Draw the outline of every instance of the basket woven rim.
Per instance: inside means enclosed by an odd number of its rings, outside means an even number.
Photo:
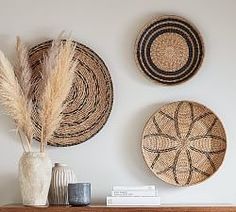
[[[157,84],[164,86],[174,86],[179,85],[186,82],[191,80],[199,71],[201,68],[206,54],[206,50],[204,41],[203,37],[198,29],[195,24],[185,18],[182,17],[177,15],[162,15],[153,18],[148,22],[142,26],[138,33],[138,35],[135,40],[134,45],[133,51],[134,57],[135,62],[139,70],[145,77],[145,78],[154,82]],[[155,79],[142,69],[138,61],[138,57],[137,53],[138,43],[142,35],[146,28],[157,21],[164,19],[166,19],[167,18],[172,18],[176,19],[181,20],[191,25],[193,28],[197,33],[201,41],[202,49],[202,58],[200,62],[199,67],[194,73],[192,76],[188,77],[183,80],[178,82],[169,83],[161,82]]]
[[[113,108],[114,98],[114,88],[112,78],[109,70],[108,67],[104,61],[96,52],[86,45],[79,42],[75,40],[71,40],[77,45],[75,46],[80,46],[90,53],[94,55],[105,68],[106,70],[106,75],[110,83],[110,94],[111,92],[110,99],[110,105],[109,109],[106,114],[106,118],[103,124],[91,135],[87,138],[87,137],[82,140],[74,139],[79,141],[67,144],[66,143],[58,145],[58,144],[50,142],[46,143],[50,146],[59,147],[68,147],[78,145],[83,143],[89,140],[99,133],[104,127],[108,121],[108,118],[109,120]],[[50,39],[43,41],[38,43],[38,44],[32,46],[29,50],[29,55],[33,54],[34,53],[34,49],[37,49],[38,46],[45,44],[50,43],[54,40],[51,39]],[[38,141],[39,142],[41,142],[39,138],[35,136],[34,139]],[[62,41],[65,41],[65,39],[62,39]]]
[[[141,136],[141,140],[140,145],[142,157],[146,164],[149,171],[153,174],[160,180],[171,186],[178,187],[191,187],[197,185],[206,181],[216,175],[225,163],[225,158],[228,150],[227,137],[226,131],[224,126],[219,117],[216,113],[206,106],[196,101],[186,100],[180,100],[172,102],[164,104],[163,104],[154,112],[150,115],[143,128]],[[143,141],[143,138],[146,127],[152,118],[157,113],[165,106],[168,106],[172,104],[180,103],[181,102],[188,102],[199,105],[200,106],[205,108],[214,114],[215,117],[220,121],[223,132],[224,130],[225,136],[225,141],[226,139],[225,145],[225,149],[221,164],[218,167],[215,172],[214,172],[208,177],[203,180],[193,184],[184,185],[176,184],[168,182],[161,178],[150,168],[144,155],[144,150],[142,145]]]

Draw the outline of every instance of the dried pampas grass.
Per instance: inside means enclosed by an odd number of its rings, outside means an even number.
[[[27,99],[31,99],[30,97],[31,81],[32,71],[30,67],[29,62],[28,50],[26,47],[21,41],[20,37],[17,37],[16,51],[17,55],[15,69],[15,73],[19,83],[25,96],[29,98]]]
[[[40,148],[41,152],[45,151],[45,147],[55,131],[60,125],[63,116],[62,113],[65,107],[64,102],[68,95],[72,85],[77,64],[77,62],[73,60],[76,44],[69,39],[65,41],[60,41],[58,46],[58,41],[54,42],[47,56],[45,57],[42,70],[43,75],[42,76],[43,83],[44,85],[42,95],[40,98],[40,104],[41,134],[41,146]]]
[[[77,64],[77,62],[73,59],[75,52],[76,44],[71,39],[63,40],[61,39],[62,33],[57,39],[52,42],[52,46],[44,59],[42,66],[42,77],[41,86],[42,90],[40,98],[40,109],[39,114],[41,121],[41,138],[40,151],[44,152],[48,141],[49,141],[55,131],[60,125],[63,115],[62,113],[65,107],[64,102],[68,95],[72,85]],[[32,71],[29,64],[28,50],[18,36],[16,49],[17,55],[17,62],[14,68],[2,52],[0,50],[0,102],[4,105],[7,112],[16,122],[18,132],[20,136],[24,150],[27,151],[31,151],[31,147],[34,134],[34,127],[31,119],[33,104],[32,106],[31,83]]]
[[[52,42],[51,47],[48,51],[47,55],[44,55],[44,57],[43,66],[41,71],[42,77],[43,79],[47,79],[50,75],[50,74],[54,69],[54,68],[56,65],[56,59],[59,53],[62,40],[62,39],[64,32],[61,32],[58,37],[54,40]],[[43,87],[44,86],[46,85],[44,84],[48,82],[46,80],[42,80],[42,84],[44,83]]]
[[[15,68],[15,74],[21,87],[22,91],[24,95],[27,100],[27,111],[29,115],[30,118],[32,113],[33,107],[32,102],[31,87],[31,83],[32,71],[29,64],[29,59],[28,50],[21,40],[20,37],[17,37],[17,41],[16,48],[17,58]],[[31,145],[31,141],[32,142],[34,134],[33,125],[32,121],[28,123],[30,124],[28,131],[30,131],[26,135]]]
[[[25,95],[20,83],[17,78],[13,67],[4,54],[0,50],[0,100],[4,107],[7,113],[16,123],[18,132],[19,132],[24,150],[27,151],[31,151],[31,146],[30,144],[33,137],[33,130],[31,118],[31,109],[29,106],[29,98]],[[30,87],[29,79],[25,80],[25,84],[29,83],[28,86]],[[21,76],[22,72],[23,71],[19,71],[18,75]],[[27,149],[26,148],[24,143],[26,143]]]

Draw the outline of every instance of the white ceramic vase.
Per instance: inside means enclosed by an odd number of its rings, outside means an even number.
[[[30,206],[43,206],[47,205],[47,199],[50,185],[52,169],[52,165],[51,161],[47,155],[48,154],[36,152],[30,152],[28,153],[24,153],[21,158],[19,162],[19,180],[21,192],[22,197],[23,205]]]
[[[69,204],[68,199],[68,184],[71,183],[76,183],[77,181],[77,179],[74,173],[66,164],[56,163],[52,170],[52,176],[50,188],[49,193],[49,204],[52,205],[67,205]]]

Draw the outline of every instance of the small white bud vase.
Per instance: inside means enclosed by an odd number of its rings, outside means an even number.
[[[23,154],[19,162],[19,180],[21,192],[22,197],[23,205],[30,206],[43,206],[47,205],[47,199],[50,185],[52,169],[52,165],[51,161],[47,155],[46,153],[32,152],[28,152]]]
[[[68,199],[68,184],[71,183],[77,183],[77,179],[75,174],[74,173],[66,164],[56,163],[52,170],[52,176],[50,188],[49,193],[49,204],[52,205],[67,205],[69,204]]]

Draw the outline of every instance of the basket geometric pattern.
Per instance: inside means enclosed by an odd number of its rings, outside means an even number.
[[[105,124],[111,112],[113,100],[113,88],[111,78],[108,70],[105,64],[99,56],[89,48],[75,41],[76,45],[75,55],[73,59],[78,61],[77,69],[75,74],[75,78],[71,89],[66,101],[67,105],[63,112],[64,117],[58,130],[57,129],[48,144],[54,146],[69,146],[79,144],[87,140],[96,134]],[[32,91],[33,95],[33,101],[36,106],[32,117],[36,130],[35,139],[39,141],[41,127],[38,115],[39,106],[38,97],[42,89],[39,87],[41,78],[41,65],[45,54],[47,54],[48,50],[51,46],[52,41],[46,41],[32,48],[29,56],[30,62],[33,72],[33,87]]]
[[[199,183],[205,180],[215,173],[222,163],[223,161],[226,149],[226,135],[222,124],[215,114],[208,108],[196,102],[181,101],[168,104],[161,107],[148,121],[144,129],[142,139],[142,150],[145,161],[154,174],[162,180],[168,183],[179,186],[187,186]]]
[[[151,23],[144,27],[137,39],[135,49],[135,55],[137,64],[144,73],[152,79],[162,84],[171,85],[177,84],[185,81],[194,75],[200,67],[204,56],[204,45],[200,34],[196,28],[186,20],[177,16],[162,16],[151,22]]]

